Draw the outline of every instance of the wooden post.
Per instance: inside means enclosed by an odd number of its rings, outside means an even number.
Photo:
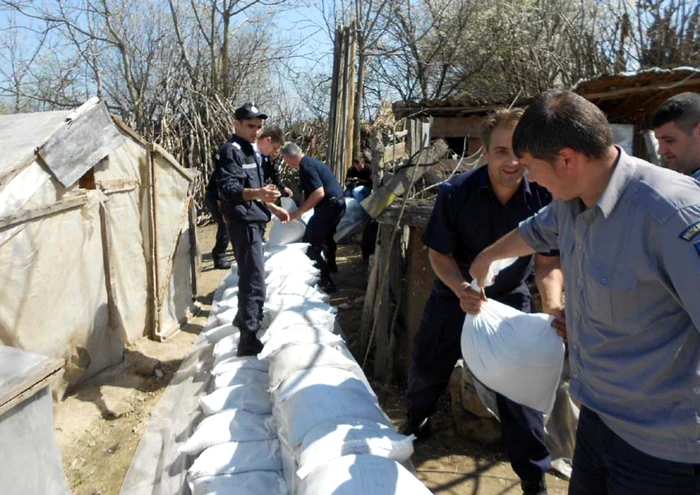
[[[108,315],[109,327],[114,330],[118,329],[119,325],[119,321],[117,313],[116,289],[115,284],[116,277],[113,266],[110,259],[111,247],[111,242],[109,230],[109,223],[104,204],[100,204],[99,209],[103,258],[103,262],[105,277],[105,282],[107,297]]]

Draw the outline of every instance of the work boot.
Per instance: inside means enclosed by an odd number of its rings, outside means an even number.
[[[321,289],[328,294],[337,292],[337,288],[332,280],[329,275],[322,275],[318,284]]]
[[[231,268],[231,264],[228,260],[224,259],[222,260],[215,260],[214,263],[214,268],[216,269],[227,270]]]
[[[409,415],[405,423],[399,428],[399,432],[403,435],[409,436],[410,435],[414,435],[417,442],[428,439],[432,433],[431,425],[429,419],[430,418],[414,419]]]
[[[263,348],[263,344],[257,337],[255,332],[241,330],[239,340],[237,351],[237,357],[252,356],[259,354]]]
[[[522,481],[521,486],[524,495],[548,495],[546,483],[543,475],[541,479],[537,480]]]

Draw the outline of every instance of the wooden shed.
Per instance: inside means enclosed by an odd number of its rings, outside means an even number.
[[[199,269],[192,189],[197,172],[182,168],[172,156],[157,145],[148,143],[111,115],[102,102],[94,98],[76,110],[0,116],[0,145],[5,152],[0,160],[0,277],[3,281],[0,300],[0,343],[65,361],[64,385],[70,385],[122,360],[125,345],[145,336],[161,340],[175,333],[191,312]]]

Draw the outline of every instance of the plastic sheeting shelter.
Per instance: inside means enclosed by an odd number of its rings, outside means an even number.
[[[0,343],[66,361],[65,382],[70,385],[122,360],[125,345],[145,335],[161,341],[177,331],[190,312],[199,271],[199,264],[191,189],[198,173],[182,168],[171,155],[156,145],[147,143],[125,125],[112,117],[99,99],[92,99],[76,110],[0,116],[0,232]]]

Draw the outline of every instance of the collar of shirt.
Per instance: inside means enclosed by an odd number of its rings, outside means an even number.
[[[635,165],[622,148],[615,146],[618,151],[618,155],[613,172],[605,189],[596,204],[606,219],[608,217],[622,196],[634,172]]]

